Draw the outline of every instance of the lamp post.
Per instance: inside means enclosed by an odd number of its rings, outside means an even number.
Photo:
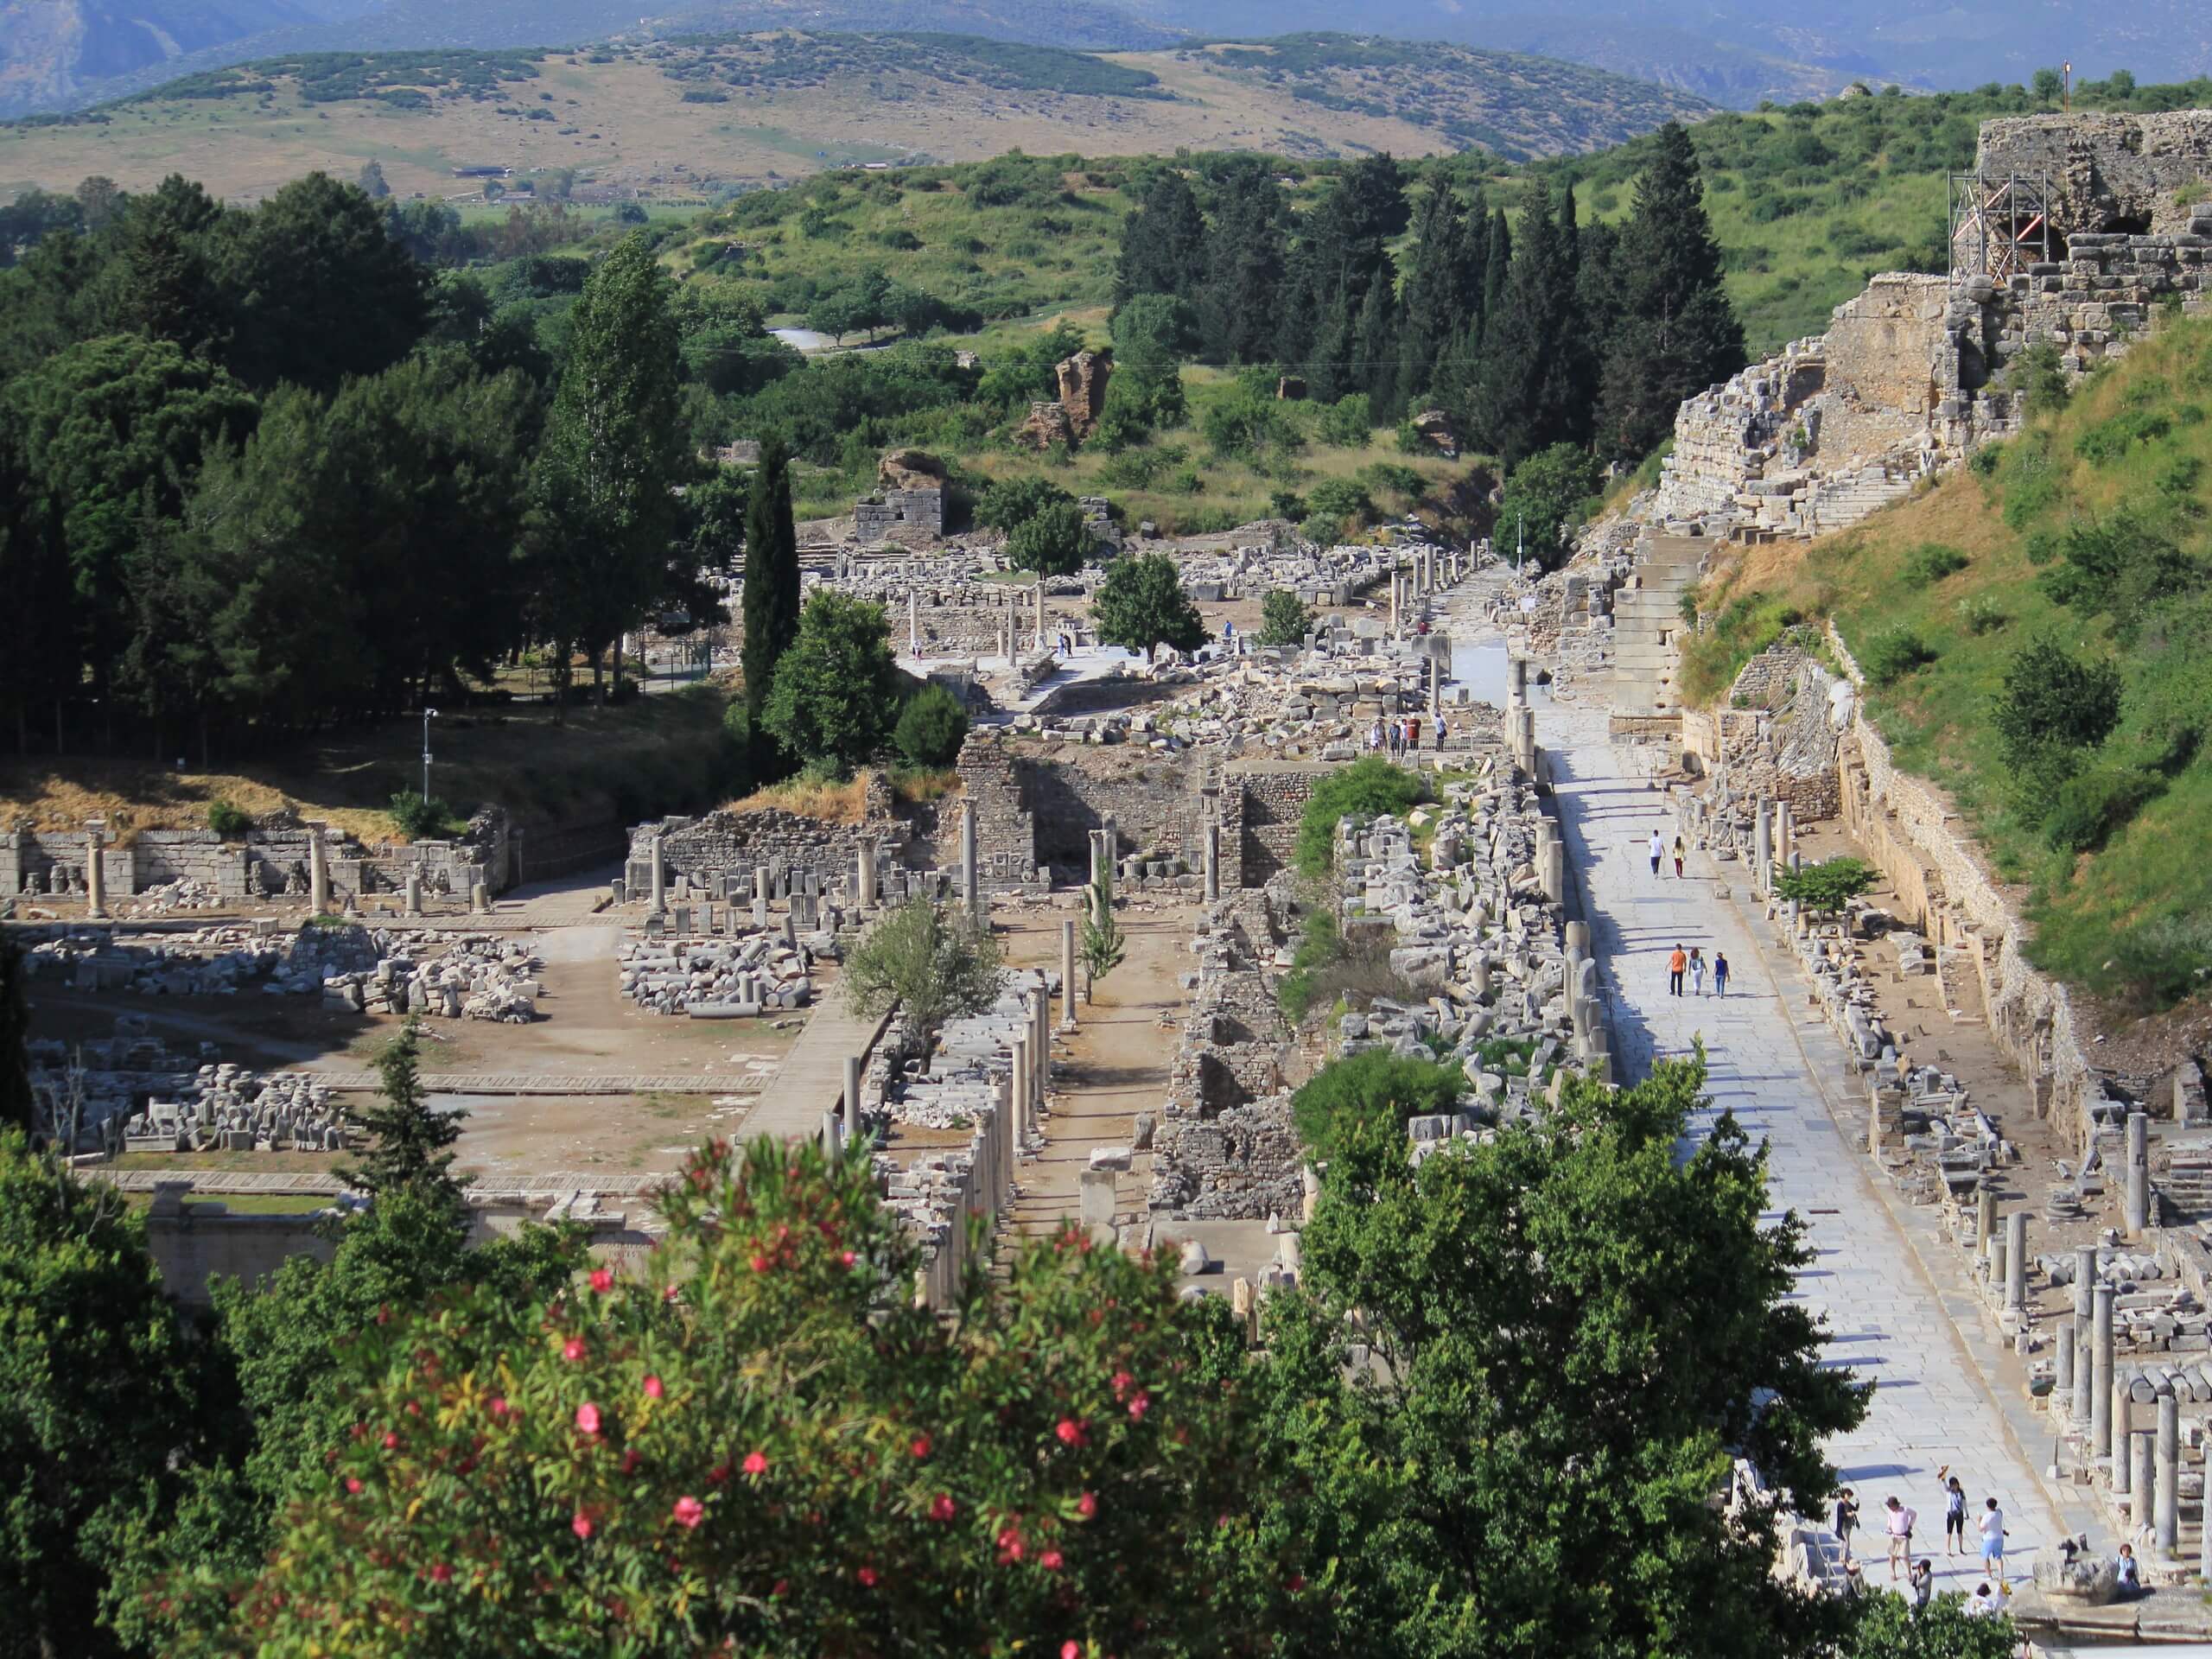
[[[430,769],[432,759],[429,739],[430,721],[438,716],[439,710],[426,706],[423,714],[423,744],[422,759],[423,770],[422,795],[426,809],[430,798]]]

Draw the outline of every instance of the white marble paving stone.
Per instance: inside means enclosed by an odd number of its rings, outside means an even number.
[[[1915,1553],[1932,1551],[1938,1587],[1971,1591],[1982,1576],[1974,1517],[1993,1494],[2007,1516],[2006,1578],[2016,1584],[2029,1579],[2035,1558],[2065,1530],[2036,1475],[2010,1447],[2000,1415],[1929,1281],[1872,1185],[1864,1154],[1838,1131],[1791,1026],[1811,1013],[1789,1007],[1733,906],[1712,899],[1711,867],[1693,855],[1688,879],[1676,880],[1669,858],[1653,878],[1644,847],[1655,826],[1672,842],[1675,828],[1638,767],[1643,757],[1623,754],[1607,742],[1604,714],[1542,710],[1538,741],[1555,756],[1559,805],[1590,905],[1593,937],[1616,1020],[1615,1050],[1624,1080],[1641,1075],[1654,1056],[1686,1054],[1698,1034],[1707,1041],[1713,1111],[1728,1109],[1770,1146],[1773,1207],[1805,1215],[1817,1259],[1800,1281],[1799,1299],[1827,1319],[1832,1356],[1878,1383],[1865,1423],[1826,1448],[1844,1484],[1857,1490],[1863,1522],[1855,1544],[1873,1586],[1889,1582],[1881,1506],[1891,1492],[1920,1512]],[[1726,953],[1734,974],[1727,999],[1668,994],[1666,961],[1675,943]],[[1968,1494],[1970,1556],[1945,1557],[1937,1469],[1948,1463]],[[1827,1033],[1816,1022],[1802,1034],[1809,1047]]]

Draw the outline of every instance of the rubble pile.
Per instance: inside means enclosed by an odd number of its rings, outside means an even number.
[[[645,1011],[706,1020],[747,1018],[809,1007],[814,995],[810,973],[816,943],[798,942],[789,927],[772,930],[747,930],[728,935],[626,939],[620,950],[619,971],[620,992]]]
[[[1033,1024],[1024,1003],[1040,993],[1049,997],[1058,994],[1058,974],[1018,969],[1008,971],[996,1002],[981,1014],[946,1022],[931,1053],[899,1062],[896,1079],[880,1076],[882,1109],[895,1123],[933,1129],[961,1128],[976,1121],[982,1109],[1004,1099],[1011,1074],[1013,1041],[1029,1033]],[[863,1084],[863,1105],[869,1102],[870,1090]]]
[[[522,943],[488,936],[424,931],[397,933],[380,931],[373,937],[378,959],[366,970],[346,969],[325,974],[320,982],[325,1006],[359,1013],[431,1014],[443,1017],[526,1024],[535,1020],[542,960]]]
[[[334,1103],[331,1090],[296,1075],[258,1076],[234,1064],[203,1065],[176,1101],[152,1100],[124,1124],[124,1149],[130,1152],[189,1153],[216,1151],[342,1151],[349,1145],[341,1110]]]
[[[221,909],[226,903],[212,885],[183,875],[168,882],[149,887],[122,901],[117,907],[119,914],[128,918],[143,918],[191,911]]]

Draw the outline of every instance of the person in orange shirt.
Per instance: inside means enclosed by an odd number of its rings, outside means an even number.
[[[1679,996],[1682,994],[1684,976],[1688,963],[1686,953],[1681,944],[1676,944],[1669,961],[1670,995]]]

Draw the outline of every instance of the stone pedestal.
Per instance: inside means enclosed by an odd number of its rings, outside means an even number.
[[[877,902],[877,838],[872,836],[862,836],[857,840],[855,903],[863,909],[874,906]]]

